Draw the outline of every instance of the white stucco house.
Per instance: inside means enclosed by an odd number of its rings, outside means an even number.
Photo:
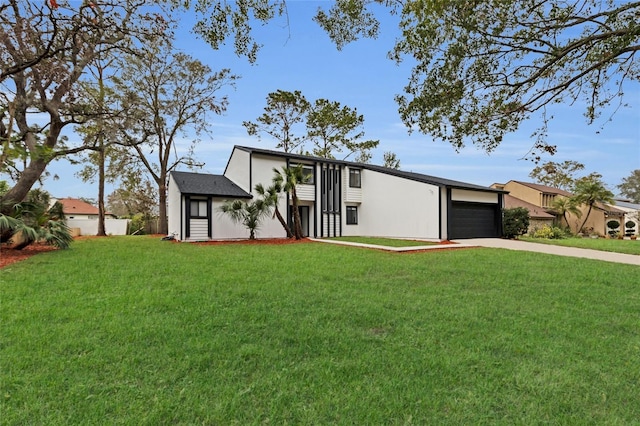
[[[235,145],[222,176],[177,171],[170,174],[168,192],[168,218],[169,230],[178,240],[192,241],[248,238],[248,230],[232,221],[218,210],[225,200],[253,198],[256,184],[270,185],[274,174],[273,169],[301,164],[308,179],[305,183],[296,186],[304,236],[318,237],[353,236],[372,236],[442,240],[483,237],[500,237],[502,233],[503,190],[367,164],[321,158]],[[283,238],[287,236],[279,221],[270,217],[264,220],[257,233],[257,238]],[[279,210],[291,221],[291,202],[284,194],[280,200]]]

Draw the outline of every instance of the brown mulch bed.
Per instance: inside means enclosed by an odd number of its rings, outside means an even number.
[[[311,243],[312,241],[307,238],[300,239],[300,240],[281,238],[275,238],[273,239],[259,239],[251,240],[247,239],[243,240],[234,240],[214,241],[210,241],[194,242],[189,244],[206,245],[285,245],[303,243]]]
[[[5,246],[0,246],[0,268],[2,268],[9,265],[26,259],[37,254],[50,251],[57,250],[57,248],[41,244],[32,244],[20,250],[11,249]]]

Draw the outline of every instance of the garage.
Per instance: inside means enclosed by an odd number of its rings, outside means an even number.
[[[495,203],[485,203],[458,201],[452,201],[449,224],[450,226],[448,234],[450,239],[481,238],[493,238],[501,236],[501,218],[499,205]]]

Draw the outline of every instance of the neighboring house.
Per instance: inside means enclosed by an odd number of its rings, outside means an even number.
[[[628,200],[620,199],[616,199],[616,208],[625,212],[623,223],[630,221],[634,222],[635,226],[633,229],[633,233],[636,235],[640,234],[640,204],[634,203]]]
[[[63,212],[65,216],[65,222],[70,229],[73,236],[86,235],[97,235],[99,211],[97,207],[78,199],[72,198],[54,198],[51,203],[60,202],[63,207]],[[117,219],[115,215],[107,212],[105,215],[105,232],[109,235],[127,235],[128,219]]]
[[[552,207],[554,200],[559,197],[564,197],[568,198],[574,196],[570,192],[548,186],[532,183],[511,180],[505,184],[494,184],[493,186],[507,191],[510,195],[526,202],[542,208],[548,213],[553,214]],[[582,230],[578,229],[584,220],[588,210],[587,206],[579,206],[583,216],[579,217],[572,214],[567,214],[569,225],[572,231],[576,233],[580,231],[599,234],[600,235],[607,235],[608,229],[606,223],[610,220],[622,220],[624,212],[610,205],[598,202],[594,205],[587,221]],[[560,216],[558,219],[562,225],[567,225]]]
[[[90,204],[79,199],[71,198],[58,198],[51,201],[61,203],[63,207],[63,212],[66,219],[92,219],[97,220],[99,215],[98,208]],[[105,217],[110,218],[116,218],[116,216],[110,213],[105,213]]]
[[[270,185],[276,169],[302,164],[307,181],[297,186],[300,213],[304,235],[316,237],[355,236],[373,236],[430,239],[449,239],[483,237],[500,237],[502,233],[502,211],[504,191],[456,181],[366,164],[299,155],[249,147],[235,146],[222,176],[181,172],[172,172],[169,179],[168,198],[168,212],[169,230],[179,240],[236,239],[248,237],[248,231],[233,222],[218,209],[226,199],[252,198],[256,184]],[[258,231],[258,238],[285,238],[285,231],[276,219],[268,217]],[[291,222],[291,201],[284,193],[279,200],[279,210]]]
[[[547,212],[543,208],[510,195],[511,194],[504,194],[504,208],[508,209],[520,207],[528,210],[530,219],[529,222],[529,227],[527,232],[533,232],[536,230],[545,226],[553,226],[556,216]]]

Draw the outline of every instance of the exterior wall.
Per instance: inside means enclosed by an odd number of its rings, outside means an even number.
[[[440,225],[440,238],[445,240],[449,238],[448,233],[448,217],[447,210],[448,206],[447,199],[447,188],[443,187],[440,190],[440,209],[439,207],[441,224]]]
[[[540,191],[534,189],[521,184],[516,182],[511,181],[504,185],[504,190],[509,192],[509,194],[517,198],[540,207],[542,202],[542,197]]]
[[[174,234],[179,240],[184,234],[184,227],[181,223],[181,211],[183,208],[183,199],[176,183],[170,174],[167,195],[167,200],[168,230],[169,234]]]
[[[358,205],[358,225],[346,225],[346,214],[342,215],[342,228],[344,236],[371,236],[413,238],[438,239],[440,235],[439,205],[440,189],[436,186],[364,169],[361,175],[362,203]],[[343,201],[343,213],[347,205],[354,205]]]
[[[208,223],[207,219],[190,219],[190,233],[189,240],[196,241],[204,241],[209,239],[208,234]]]
[[[254,189],[257,184],[262,184],[265,188],[271,185],[274,174],[273,168],[280,170],[287,165],[286,160],[278,157],[253,154],[251,157],[251,188],[246,190],[256,198],[257,194]],[[286,238],[286,233],[279,221],[271,215],[263,219],[260,227],[257,232],[257,238]],[[284,219],[287,220],[288,215],[287,198],[286,194],[282,194],[279,199],[278,208]],[[245,238],[249,231],[245,230]]]
[[[98,227],[98,220],[94,219],[66,219],[65,222],[69,228],[76,228],[80,230],[79,235],[97,235]],[[109,235],[126,235],[129,221],[128,219],[105,219],[105,232]]]
[[[593,208],[583,228],[585,233],[591,233],[591,228],[593,228],[593,233],[603,236],[606,235],[607,231],[606,223],[610,220],[619,220],[619,217],[605,217],[605,212],[599,209]],[[584,206],[581,207],[582,215],[579,219],[573,215],[568,216],[572,231],[577,233],[581,231],[578,227],[583,223],[588,211],[588,207]]]
[[[311,202],[315,201],[315,185],[305,184],[301,184],[296,186],[296,192],[299,200],[302,201],[311,201]]]
[[[73,214],[71,215],[65,215],[68,219],[73,220],[92,220],[97,221],[99,217],[98,215],[86,214]]]
[[[230,179],[233,182],[247,192],[251,193],[253,188],[251,188],[252,185],[250,181],[251,177],[249,173],[250,167],[250,154],[246,151],[234,148],[223,175]]]
[[[343,170],[342,183],[343,181],[343,190],[344,198],[345,202],[352,203],[361,203],[363,198],[362,195],[362,188],[349,187],[349,167],[345,167]]]
[[[462,201],[482,203],[490,203],[497,204],[499,200],[497,193],[484,192],[467,190],[457,189],[452,189],[452,196],[451,194],[452,201]]]

